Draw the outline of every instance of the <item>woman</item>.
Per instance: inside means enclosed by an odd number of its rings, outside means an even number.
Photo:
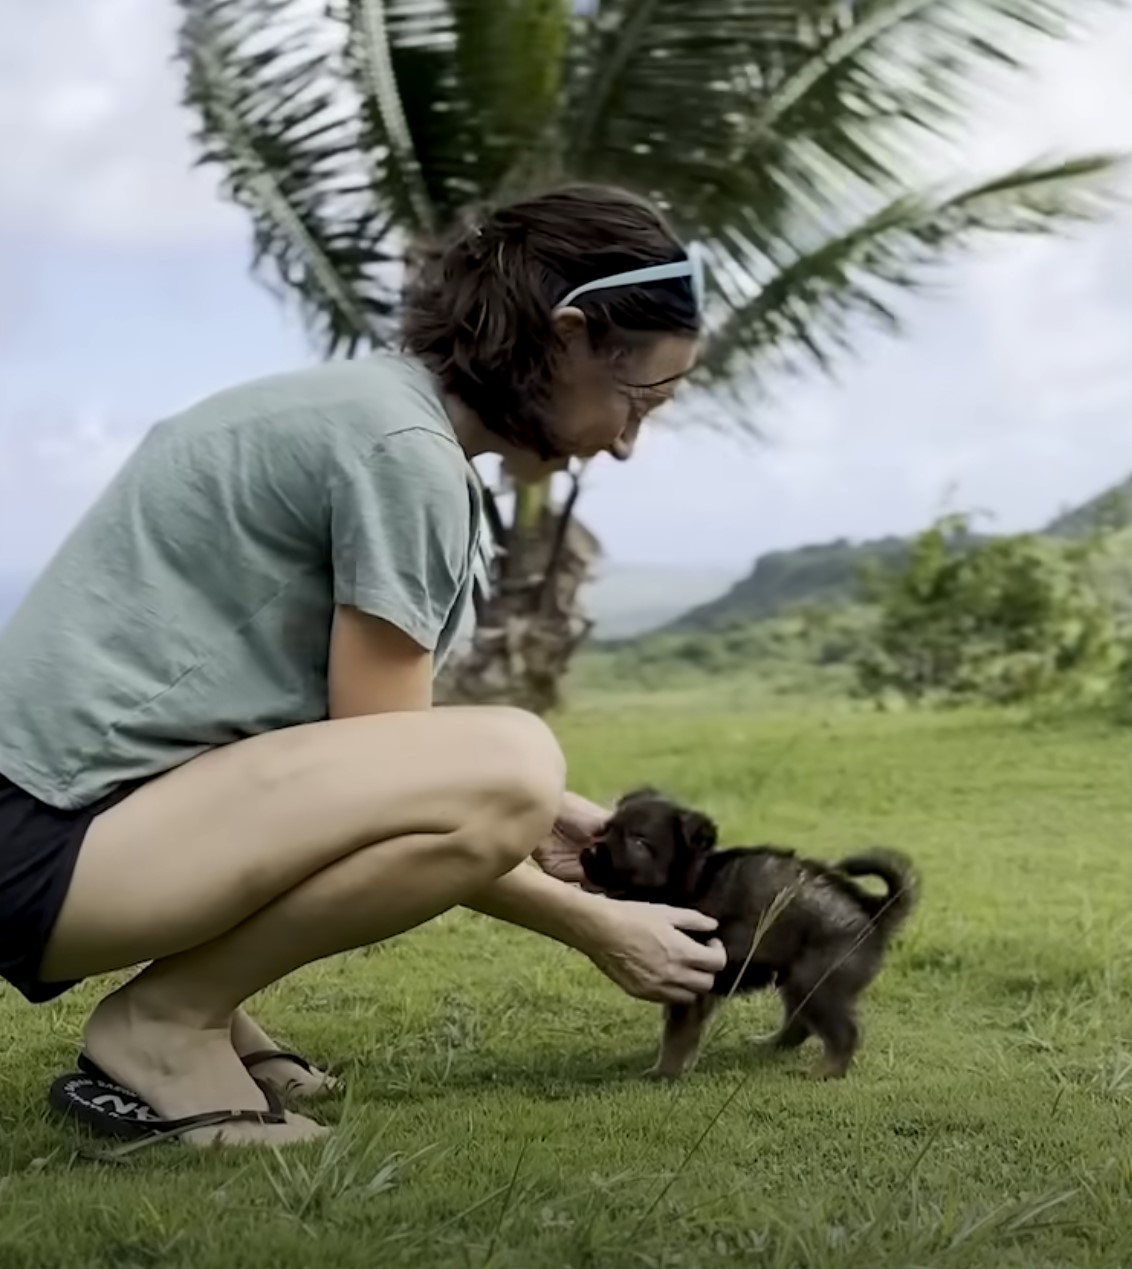
[[[281,1053],[240,1007],[254,993],[316,959],[383,940],[461,904],[580,949],[631,995],[676,1002],[708,989],[725,956],[682,931],[710,933],[715,923],[699,914],[611,901],[578,889],[577,849],[601,824],[601,810],[564,791],[564,757],[538,719],[509,709],[430,709],[433,672],[447,652],[469,596],[480,508],[468,460],[492,452],[527,478],[601,451],[629,458],[642,420],[669,398],[694,365],[700,316],[694,265],[654,208],[614,189],[566,188],[498,210],[427,261],[405,315],[405,349],[258,381],[220,394],[155,427],[61,549],[0,639],[0,972],[32,1002],[53,999],[78,980],[146,963],[146,969],[97,1005],[84,1030],[87,1068],[133,1092],[188,1141],[284,1144],[323,1132],[311,1119],[282,1111],[277,1093],[317,1094],[327,1079],[299,1058]]]

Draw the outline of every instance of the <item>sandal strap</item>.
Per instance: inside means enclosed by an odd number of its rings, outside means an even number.
[[[180,1136],[196,1129],[239,1123],[250,1123],[266,1126],[277,1126],[286,1122],[284,1115],[272,1111],[232,1110],[217,1110],[175,1119],[158,1121],[148,1138],[161,1139]]]
[[[155,1127],[155,1133],[161,1137],[178,1136],[195,1129],[235,1123],[250,1123],[265,1126],[278,1126],[286,1123],[285,1111],[279,1095],[267,1083],[255,1080],[268,1103],[268,1110],[217,1110],[170,1120],[162,1120]]]
[[[76,1065],[81,1072],[100,1082],[118,1085],[118,1081],[114,1080],[82,1050],[78,1056]]]
[[[245,1067],[249,1068],[271,1061],[285,1061],[297,1066],[308,1073],[313,1074],[314,1068],[311,1062],[300,1054],[291,1051],[279,1049],[265,1049],[241,1056],[241,1060]]]
[[[174,1120],[159,1121],[150,1132],[141,1137],[108,1148],[86,1151],[88,1157],[107,1162],[116,1161],[139,1151],[179,1138],[190,1131],[239,1123],[253,1123],[266,1126],[274,1126],[286,1123],[281,1101],[273,1090],[257,1081],[269,1103],[268,1111],[211,1111]]]

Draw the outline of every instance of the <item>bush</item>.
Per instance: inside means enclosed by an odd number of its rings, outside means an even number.
[[[907,566],[896,575],[872,581],[881,619],[872,644],[856,663],[859,690],[876,701],[893,693],[910,701],[948,703],[974,702],[1011,703],[1056,698],[1079,700],[1111,692],[1121,654],[1112,605],[1097,585],[1093,561],[1102,544],[1096,537],[1068,543],[1031,535],[975,540],[965,516],[948,517],[915,540]]]
[[[1113,678],[1110,694],[1110,698],[1117,721],[1126,725],[1132,725],[1132,639],[1123,644],[1120,657]]]

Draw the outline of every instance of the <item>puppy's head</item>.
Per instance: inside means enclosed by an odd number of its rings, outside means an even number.
[[[593,846],[582,851],[580,860],[588,881],[612,897],[630,898],[664,894],[679,889],[696,859],[715,847],[718,831],[712,820],[702,813],[679,806],[652,789],[641,789],[625,795]]]

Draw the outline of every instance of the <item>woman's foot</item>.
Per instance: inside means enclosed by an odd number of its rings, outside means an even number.
[[[272,1086],[280,1095],[298,1100],[309,1100],[333,1091],[337,1085],[335,1078],[317,1068],[307,1069],[286,1057],[266,1059],[255,1063],[251,1070],[253,1077]],[[254,1054],[273,1051],[282,1048],[241,1008],[233,1016],[231,1028],[231,1045],[242,1059]]]
[[[235,1053],[228,1027],[202,1029],[170,1016],[169,1010],[149,1007],[143,992],[131,984],[104,999],[95,1009],[85,1028],[85,1052],[108,1076],[145,1099],[161,1117],[175,1119],[220,1110],[267,1111],[267,1099]],[[263,1145],[278,1146],[314,1140],[330,1131],[308,1119],[288,1113],[284,1124],[235,1123],[185,1132],[181,1139],[193,1145]]]

